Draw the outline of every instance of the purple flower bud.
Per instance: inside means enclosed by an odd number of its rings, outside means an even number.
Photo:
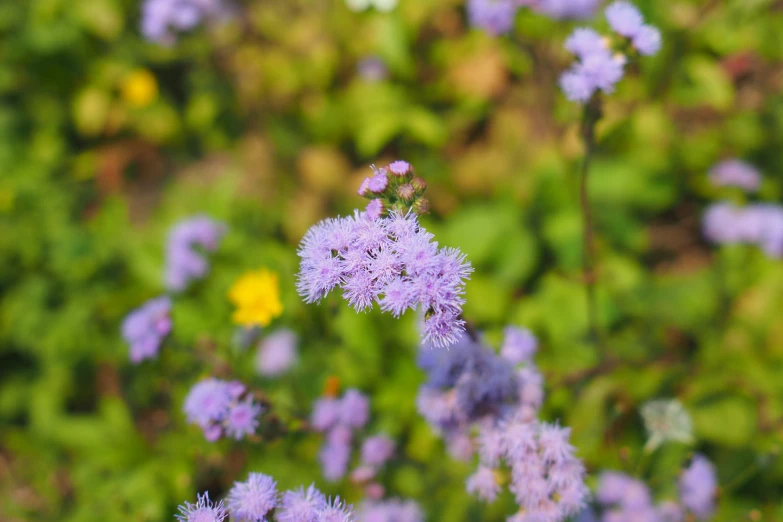
[[[400,160],[393,162],[388,166],[388,170],[393,174],[397,176],[404,176],[412,171],[412,166],[406,161]]]

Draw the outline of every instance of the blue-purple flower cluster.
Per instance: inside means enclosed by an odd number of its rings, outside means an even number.
[[[367,501],[360,505],[357,511],[357,518],[359,522],[424,522],[424,517],[418,504],[412,501],[403,501],[399,499],[391,499],[383,501]]]
[[[335,481],[340,479],[346,474],[350,460],[354,433],[365,426],[369,418],[369,401],[362,393],[354,389],[348,389],[341,398],[334,398],[328,397],[317,400],[314,405],[311,417],[311,425],[316,431],[326,434],[326,441],[319,454],[324,477],[330,481]]]
[[[610,26],[620,38],[613,47],[612,40],[588,28],[577,28],[566,41],[565,48],[579,59],[571,68],[562,75],[560,81],[561,87],[569,100],[584,103],[588,101],[599,91],[609,94],[613,92],[616,85],[624,75],[624,67],[629,59],[628,51],[632,50],[641,55],[654,55],[661,49],[661,36],[658,29],[645,23],[643,17],[636,7],[626,1],[617,1],[606,8],[605,14]]]
[[[156,357],[164,339],[172,330],[171,311],[171,301],[169,297],[163,296],[148,301],[143,305],[129,314],[124,320],[121,328],[123,337],[130,347],[130,360],[134,363],[138,363],[144,360]]]
[[[185,502],[179,509],[180,513],[176,518],[182,522],[223,522],[229,515],[234,522],[258,522],[271,521],[273,516],[277,522],[354,522],[353,507],[341,501],[339,497],[329,499],[312,485],[307,488],[278,493],[275,480],[270,476],[260,473],[250,473],[246,482],[236,482],[228,494],[226,502],[214,503],[210,501],[207,494],[199,495],[196,504]]]
[[[468,0],[467,7],[467,14],[471,26],[480,28],[490,34],[496,36],[510,32],[513,27],[515,17],[519,9],[523,7],[529,7],[540,13],[555,19],[578,19],[591,17],[597,10],[600,0]]]
[[[708,520],[714,512],[717,483],[714,466],[704,456],[696,454],[689,467],[684,470],[679,479],[679,501],[669,500],[654,504],[650,490],[644,482],[619,472],[608,471],[601,474],[596,495],[596,499],[603,509],[602,522],[625,522],[629,520],[638,520],[646,522],[683,522],[686,518],[686,513],[690,512],[697,520]]]
[[[726,201],[711,204],[705,212],[703,219],[703,230],[706,238],[713,243],[722,244],[749,244],[758,246],[768,256],[776,259],[783,258],[783,206],[766,203],[751,203],[741,207]],[[761,182],[761,177],[758,171],[750,165],[736,160],[730,160],[718,164],[710,170],[709,179],[716,187],[735,186],[750,192],[757,190]]]
[[[246,436],[254,434],[259,424],[258,418],[263,411],[262,406],[254,402],[253,398],[244,385],[237,381],[225,381],[213,378],[208,378],[199,382],[192,387],[185,399],[183,409],[188,422],[201,427],[207,440],[213,442],[224,436],[232,437],[238,440]]]
[[[587,495],[584,479],[585,471],[569,442],[570,430],[537,421],[536,417],[543,401],[543,380],[532,361],[537,345],[535,337],[527,330],[511,327],[506,329],[500,356],[475,341],[463,340],[446,352],[423,348],[418,362],[428,375],[428,380],[421,389],[417,401],[420,413],[446,440],[453,455],[467,459],[478,449],[480,463],[476,471],[466,482],[466,489],[486,501],[493,501],[501,491],[499,480],[501,465],[511,468],[511,490],[520,506],[520,511],[508,519],[513,522],[534,521],[560,521],[578,512],[584,505]]]
[[[296,363],[297,357],[297,346],[298,338],[296,333],[288,329],[282,328],[269,333],[259,344],[256,359],[256,368],[259,374],[270,377],[280,376],[285,373]]]
[[[204,20],[214,20],[226,17],[230,11],[223,0],[145,0],[141,11],[141,31],[145,38],[160,44],[171,45],[175,39],[175,32],[191,30]]]
[[[299,253],[301,264],[296,288],[307,303],[312,303],[320,300],[336,287],[343,288],[343,296],[356,311],[365,311],[377,302],[382,310],[398,317],[407,310],[419,307],[424,311],[424,340],[439,346],[447,346],[456,342],[461,336],[464,329],[464,322],[461,317],[465,281],[473,269],[459,250],[451,248],[439,248],[434,236],[421,227],[414,213],[393,212],[387,217],[374,218],[357,213],[353,216],[326,220],[312,227],[303,238]],[[372,178],[368,183],[370,191],[375,191]]]
[[[164,278],[166,288],[170,291],[178,292],[187,288],[191,281],[201,278],[209,271],[209,263],[197,248],[210,252],[215,250],[227,229],[225,225],[215,221],[206,216],[197,216],[179,222],[170,230],[167,246]]]

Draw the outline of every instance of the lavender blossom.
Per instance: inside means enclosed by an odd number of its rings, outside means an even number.
[[[530,362],[537,349],[538,342],[535,336],[527,329],[509,326],[505,329],[503,342],[500,354],[503,358],[513,364],[517,364]]]
[[[166,255],[165,278],[166,288],[172,291],[182,291],[194,280],[202,277],[207,273],[209,266],[207,260],[194,248],[199,247],[205,251],[210,252],[216,249],[220,240],[226,231],[225,225],[214,221],[205,216],[198,216],[180,222],[170,230]]]
[[[769,257],[777,259],[783,257],[783,207],[769,204],[753,204],[742,207],[737,207],[730,203],[722,202],[711,205],[705,213],[703,220],[703,228],[705,236],[709,241],[720,244],[742,243],[755,245],[762,249]]]
[[[501,488],[497,481],[494,470],[488,467],[480,466],[474,474],[469,477],[466,482],[466,488],[467,492],[474,495],[487,502],[493,502],[501,491]]]
[[[346,474],[351,455],[353,435],[354,431],[361,428],[367,423],[369,415],[369,403],[367,397],[355,389],[348,389],[341,399],[323,398],[316,401],[311,418],[311,424],[316,430],[326,434],[326,443],[322,446],[319,456],[324,476],[328,481],[335,481],[340,479]]]
[[[715,498],[717,490],[717,479],[715,469],[712,463],[703,455],[697,454],[693,459],[690,465],[682,474],[679,481],[680,496],[682,504],[700,520],[706,520],[711,517],[715,507]]]
[[[416,308],[419,304],[425,310],[424,339],[438,346],[453,344],[461,335],[465,322],[460,319],[464,289],[464,282],[472,270],[464,255],[454,249],[439,249],[431,234],[422,228],[413,214],[404,215],[394,212],[387,217],[374,220],[364,218],[357,214],[351,217],[326,220],[311,228],[303,239],[299,254],[302,260],[297,285],[300,295],[309,303],[319,301],[337,286],[342,287],[347,302],[358,311],[366,310],[376,301],[383,310],[398,316],[406,310]]]
[[[252,522],[265,521],[266,517],[277,505],[277,496],[276,483],[272,477],[261,473],[250,473],[246,482],[236,482],[229,492],[227,498],[228,510],[231,514],[233,520],[240,522]]]
[[[592,17],[597,10],[601,0],[537,0],[536,2],[532,2],[534,9],[554,19],[583,19]]]
[[[278,376],[286,373],[297,360],[297,335],[292,331],[288,329],[278,329],[265,337],[259,347],[256,360],[256,368],[261,375],[268,376]]]
[[[294,491],[288,491],[283,494],[276,512],[276,517],[279,522],[319,522],[319,514],[327,507],[327,501],[325,496],[311,484],[305,491],[304,487]]]
[[[633,5],[625,1],[617,1],[606,7],[605,14],[607,20],[614,31],[623,36],[630,38],[635,37],[644,25],[644,20],[638,9]]]
[[[743,189],[749,192],[753,192],[757,191],[761,183],[761,175],[757,169],[748,163],[737,159],[730,159],[721,162],[713,166],[708,173],[711,184],[717,187],[730,186],[735,186]]]
[[[142,7],[141,20],[141,31],[145,38],[154,42],[167,45],[173,44],[175,40],[175,31],[186,31],[193,28],[204,20],[218,20],[224,18],[230,13],[223,0],[145,0]]]
[[[472,26],[482,29],[491,35],[496,36],[510,32],[513,26],[515,16],[519,6],[515,0],[468,0],[467,8],[468,18]]]
[[[160,297],[148,301],[139,308],[130,313],[122,323],[122,336],[130,346],[130,360],[135,364],[147,359],[155,358],[165,337],[171,332],[172,322],[170,317],[171,309],[171,300],[167,297]]]
[[[358,522],[423,522],[424,518],[420,508],[414,501],[403,501],[399,499],[391,499],[381,502],[365,502],[358,508]]]
[[[261,406],[253,402],[252,397],[246,394],[247,390],[242,384],[236,381],[229,382],[211,378],[205,379],[194,385],[186,397],[183,409],[189,423],[199,425],[204,432],[206,439],[212,442],[225,435],[240,439],[247,435],[255,434],[258,424],[258,418],[263,411]]]
[[[381,466],[387,462],[394,454],[395,442],[385,435],[376,435],[365,440],[361,448],[361,462],[366,465],[371,466]]]
[[[175,516],[179,522],[222,522],[226,519],[227,514],[222,501],[216,504],[211,501],[207,492],[202,495],[197,495],[197,503],[193,504],[185,501],[178,509],[180,513]]]

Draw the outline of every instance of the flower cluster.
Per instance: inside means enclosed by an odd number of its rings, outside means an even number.
[[[721,162],[713,166],[710,170],[708,176],[712,185],[717,187],[732,186],[738,187],[748,192],[753,192],[758,190],[762,180],[761,175],[755,167],[743,161],[736,159],[730,159]]]
[[[319,455],[323,470],[324,477],[331,481],[336,481],[343,477],[347,471],[350,458],[354,431],[360,429],[366,425],[369,417],[369,403],[365,395],[354,389],[348,389],[342,398],[322,398],[315,402],[311,418],[311,424],[314,429],[326,435],[326,442],[323,446]]]
[[[266,326],[283,312],[283,306],[280,300],[280,292],[277,274],[263,268],[257,271],[246,273],[236,281],[229,291],[228,298],[237,307],[232,318],[235,323],[246,327],[257,326]]]
[[[157,43],[169,45],[175,41],[174,31],[186,31],[192,29],[205,19],[218,19],[226,17],[229,11],[223,0],[146,0],[142,6],[141,21],[141,31],[145,38]]]
[[[420,226],[414,213],[403,214],[393,211],[388,217],[370,218],[370,209],[363,215],[325,220],[311,228],[304,237],[299,252],[301,264],[296,288],[307,303],[317,302],[338,286],[343,289],[343,296],[355,310],[364,311],[377,302],[381,309],[398,317],[408,309],[415,309],[420,305],[425,314],[424,325],[424,340],[439,346],[448,346],[460,338],[464,329],[464,322],[461,317],[465,281],[473,269],[459,250],[451,248],[439,248],[432,235]],[[377,175],[362,185],[376,194],[383,193],[387,186],[381,186]],[[394,173],[394,162],[388,169]],[[381,201],[375,198],[370,204]]]
[[[603,522],[622,522],[628,520],[642,520],[652,522],[684,522],[686,512],[690,512],[697,520],[708,520],[713,514],[717,483],[714,466],[703,455],[696,455],[689,466],[681,474],[679,482],[679,502],[669,500],[653,505],[652,495],[646,484],[623,473],[612,471],[608,471],[601,474],[596,495],[597,501],[604,509]]]
[[[195,424],[201,427],[207,440],[213,442],[224,436],[229,436],[238,440],[248,435],[254,434],[259,424],[258,418],[263,410],[262,406],[254,402],[246,387],[238,381],[223,381],[212,377],[199,382],[192,387],[185,400],[183,409],[189,423]]]
[[[783,207],[777,205],[764,203],[753,203],[740,207],[725,201],[712,204],[707,209],[703,218],[703,231],[709,241],[719,244],[743,243],[757,245],[771,258],[783,258]],[[731,160],[717,165],[709,172],[710,181],[717,186],[737,186],[749,191],[756,191],[761,181],[760,174],[751,166],[742,162]]]
[[[166,254],[165,277],[165,287],[171,291],[182,291],[194,280],[203,277],[209,269],[209,264],[202,254],[196,250],[196,246],[210,252],[216,249],[220,240],[226,231],[226,226],[205,216],[197,216],[180,222],[172,228],[169,235]]]
[[[297,343],[298,339],[296,333],[288,329],[282,328],[270,333],[260,342],[256,357],[256,368],[259,374],[270,377],[278,376],[283,374],[287,371],[296,363],[297,357]]]
[[[164,338],[169,334],[172,328],[171,313],[171,301],[169,297],[163,296],[148,301],[143,305],[129,314],[122,323],[122,335],[130,347],[130,360],[135,364],[147,359],[156,357]]]
[[[640,55],[655,55],[661,48],[661,35],[657,28],[644,23],[644,19],[636,7],[626,1],[617,1],[606,8],[605,15],[611,27],[620,38],[613,48],[611,39],[605,37],[590,28],[577,28],[565,42],[566,49],[579,59],[560,79],[561,87],[569,100],[583,103],[589,101],[598,90],[608,94],[613,92],[616,85],[624,75],[624,67],[629,59],[629,51],[634,51]]]
[[[216,504],[210,501],[207,494],[199,495],[197,504],[185,503],[179,508],[180,514],[176,517],[182,522],[222,522],[230,515],[232,520],[238,522],[248,522],[271,521],[273,515],[277,522],[354,522],[352,506],[346,504],[337,497],[333,499],[326,497],[312,485],[306,489],[301,488],[279,494],[273,477],[260,473],[250,473],[246,482],[236,482],[227,495],[226,505],[222,502]]]
[[[384,501],[369,501],[362,503],[357,511],[357,517],[360,522],[424,522],[424,517],[418,504],[412,501],[403,501],[399,499],[391,499]]]
[[[467,7],[467,14],[471,26],[480,28],[492,35],[496,36],[510,32],[513,27],[515,17],[519,9],[526,6],[553,19],[569,19],[590,18],[595,12],[601,0],[468,0]]]
[[[413,167],[406,161],[398,160],[378,169],[372,164],[373,176],[365,178],[358,189],[358,194],[370,200],[363,215],[370,219],[377,219],[391,212],[402,214],[410,212],[419,215],[427,213],[429,209],[429,202],[423,196],[427,186],[423,179],[414,175]]]
[[[435,351],[423,348],[418,363],[428,373],[428,380],[421,389],[417,401],[420,412],[431,425],[444,436],[453,455],[467,459],[471,457],[477,446],[480,463],[475,473],[465,482],[467,491],[486,501],[493,501],[500,492],[501,465],[505,464],[511,471],[510,489],[520,506],[520,512],[508,519],[514,522],[533,520],[560,521],[578,512],[584,504],[587,494],[584,478],[585,471],[569,442],[570,430],[537,421],[536,416],[543,401],[543,379],[531,360],[538,346],[536,339],[528,330],[509,326],[505,331],[500,357],[476,341],[463,340],[448,351]]]

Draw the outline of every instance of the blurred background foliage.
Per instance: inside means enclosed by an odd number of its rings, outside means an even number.
[[[286,488],[312,481],[355,502],[359,493],[349,484],[325,485],[316,462],[318,435],[271,436],[269,443],[207,442],[179,413],[183,396],[200,375],[238,376],[266,395],[292,424],[303,418],[331,375],[372,395],[372,429],[398,437],[403,455],[384,477],[389,493],[418,500],[431,521],[500,520],[511,511],[509,498],[486,508],[463,492],[470,466],[452,460],[415,410],[415,393],[423,377],[415,364],[415,317],[398,322],[379,313],[356,315],[336,297],[319,306],[305,306],[295,294],[296,244],[313,222],[362,205],[354,190],[372,162],[407,158],[427,180],[434,212],[424,221],[443,244],[462,248],[477,270],[468,287],[466,317],[494,342],[505,324],[527,325],[542,341],[538,361],[547,378],[546,418],[573,427],[573,441],[590,469],[633,470],[645,440],[638,406],[652,398],[679,397],[693,417],[698,448],[716,463],[722,485],[755,465],[751,478],[721,492],[716,520],[783,520],[783,461],[777,457],[783,432],[783,264],[746,245],[711,249],[701,237],[700,214],[710,200],[745,197],[709,186],[705,171],[720,159],[737,155],[756,164],[766,177],[758,199],[780,202],[783,188],[783,4],[772,0],[639,1],[648,19],[664,31],[665,50],[623,81],[607,102],[590,186],[598,236],[600,321],[606,337],[600,351],[588,342],[577,187],[579,107],[564,100],[555,82],[570,60],[561,43],[574,25],[523,11],[512,38],[493,38],[467,27],[461,0],[403,0],[392,13],[351,13],[340,0],[236,1],[242,15],[224,24],[202,26],[167,47],[144,41],[138,33],[140,3],[134,0],[27,0],[0,2],[0,499],[0,520],[118,521],[171,520],[177,504],[208,488],[217,497],[249,470],[269,472]],[[157,361],[131,366],[118,327],[126,312],[161,292],[166,231],[177,219],[205,212],[231,226],[207,278],[174,300],[174,332]],[[242,272],[264,266],[280,273],[285,313],[274,324],[299,331],[301,362],[280,380],[261,379],[253,370],[253,351],[235,348],[226,291]],[[690,446],[668,445],[655,454],[648,476],[661,492],[671,491]]]

